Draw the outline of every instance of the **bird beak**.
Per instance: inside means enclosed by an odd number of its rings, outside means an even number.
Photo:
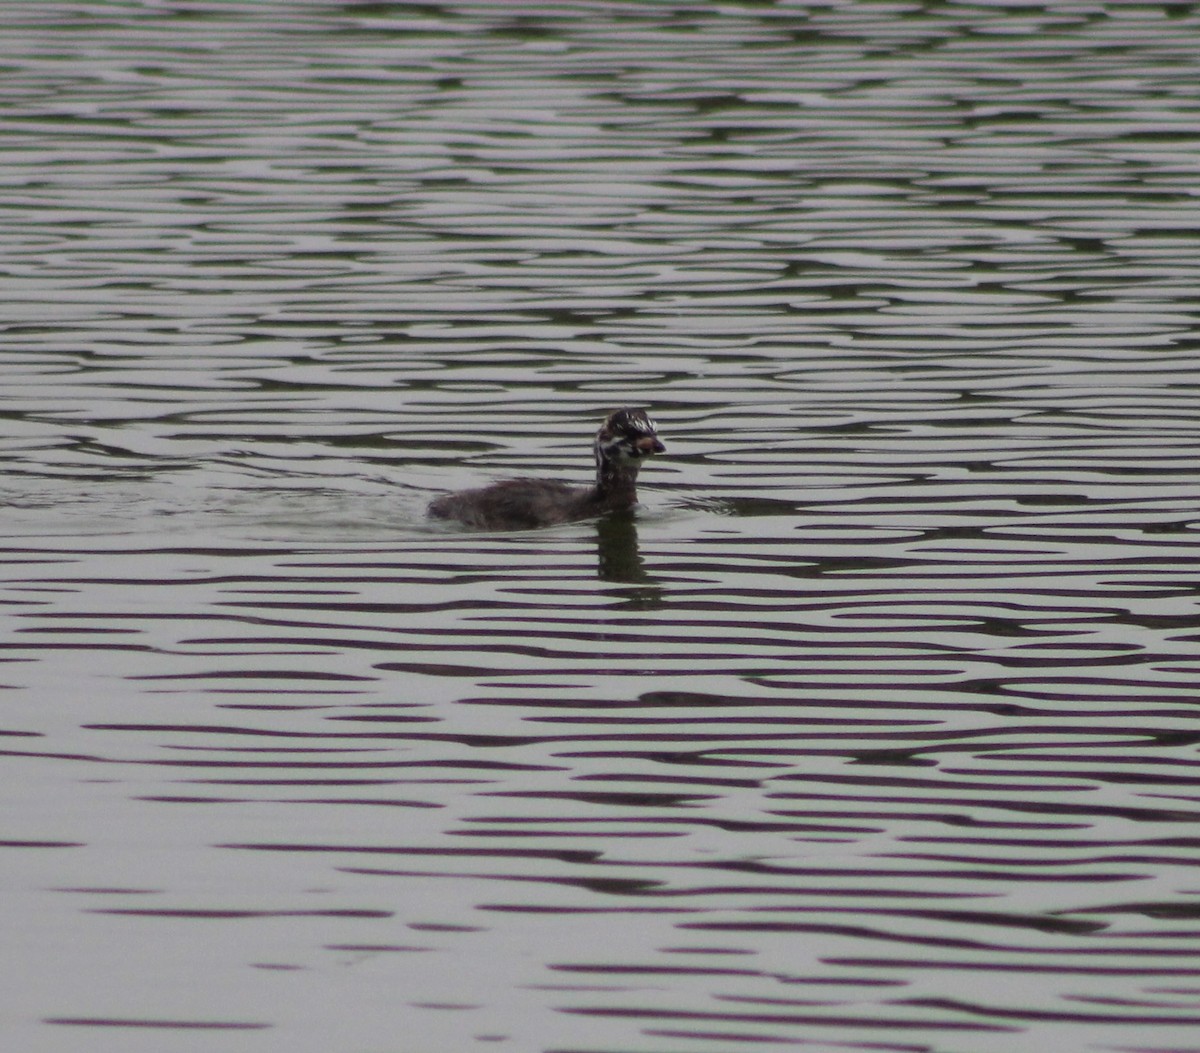
[[[645,436],[636,441],[635,446],[640,455],[648,455],[662,453],[665,451],[665,447],[655,436]]]

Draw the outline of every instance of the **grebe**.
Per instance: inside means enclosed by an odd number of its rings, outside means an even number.
[[[596,484],[591,487],[574,487],[558,481],[526,479],[504,481],[487,487],[448,494],[433,500],[428,510],[432,517],[456,520],[468,526],[490,529],[523,529],[580,520],[612,511],[628,510],[637,503],[636,480],[643,459],[666,450],[657,435],[656,426],[643,409],[625,408],[613,412],[604,422],[595,437]]]

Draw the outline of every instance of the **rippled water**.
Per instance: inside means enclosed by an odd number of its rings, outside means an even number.
[[[487,1047],[579,1053],[675,1053],[776,1048],[966,1051],[1200,1050],[1198,459],[1200,20],[1192,4],[277,3],[270,2],[10,4],[1,43],[3,538],[3,1030],[21,1050],[441,1051]],[[669,451],[645,469],[638,516],[510,535],[461,532],[424,520],[431,494],[519,473],[585,481],[598,417],[624,403],[651,406]]]

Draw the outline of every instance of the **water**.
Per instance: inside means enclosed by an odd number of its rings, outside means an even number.
[[[1191,5],[254,3],[11,4],[2,41],[3,436],[4,768],[3,1030],[21,1050],[425,1051],[475,1049],[631,1053],[777,1048],[966,1051],[1200,1050],[1197,535],[1197,16]],[[471,534],[424,520],[431,494],[515,474],[586,480],[591,432],[609,407],[650,405],[669,451],[646,468],[637,517],[515,534]]]

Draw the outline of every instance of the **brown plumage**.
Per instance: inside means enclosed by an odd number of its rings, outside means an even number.
[[[429,507],[429,515],[438,518],[456,520],[468,526],[489,529],[523,529],[590,518],[606,512],[630,509],[637,503],[636,480],[641,463],[646,457],[663,452],[665,448],[657,436],[655,424],[642,409],[626,408],[612,413],[604,422],[595,438],[596,484],[590,487],[574,487],[558,481],[523,479],[508,480],[487,487],[448,494],[434,500]]]

